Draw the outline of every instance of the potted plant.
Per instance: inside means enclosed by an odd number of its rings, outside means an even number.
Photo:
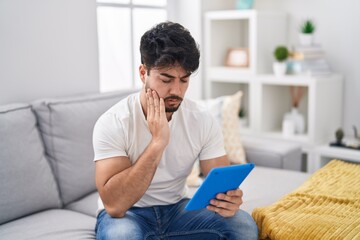
[[[274,55],[274,56],[276,60],[273,65],[274,74],[277,76],[281,76],[285,75],[287,67],[286,62],[287,59],[289,55],[289,51],[288,51],[287,47],[283,46],[278,46],[275,48]]]
[[[314,34],[316,28],[314,23],[311,19],[307,19],[301,24],[300,29],[300,41],[301,45],[308,46],[309,46],[313,44]]]
[[[246,110],[242,107],[241,107],[238,116],[239,114],[240,122],[240,126],[242,127],[246,127],[248,124],[246,113]]]

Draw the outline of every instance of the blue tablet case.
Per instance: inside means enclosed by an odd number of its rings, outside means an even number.
[[[213,168],[209,173],[202,184],[196,192],[193,197],[188,203],[185,208],[187,210],[195,210],[205,208],[210,204],[210,200],[215,198],[218,193],[226,193],[227,191],[237,189],[254,167],[254,163],[246,163],[248,164],[235,165]]]

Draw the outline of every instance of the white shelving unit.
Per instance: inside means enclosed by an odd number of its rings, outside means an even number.
[[[252,103],[251,107],[254,113],[252,122],[254,127],[252,133],[265,137],[281,139],[296,142],[301,144],[304,150],[310,149],[315,145],[327,142],[334,138],[334,132],[341,125],[342,87],[342,77],[337,74],[322,76],[285,76],[279,79],[273,75],[258,75],[253,78],[250,84],[255,85],[252,97]],[[304,115],[306,128],[304,134],[299,134],[289,137],[282,136],[282,121],[284,114],[290,111],[291,107],[290,86],[302,86],[305,90],[305,94],[299,105],[299,111]]]
[[[208,66],[209,76],[223,74],[230,76],[234,74],[244,76],[248,76],[257,73],[266,73],[271,70],[272,54],[275,44],[286,44],[286,37],[285,33],[286,27],[286,14],[274,12],[261,12],[254,10],[228,10],[226,11],[214,11],[205,13],[205,18],[206,66]],[[225,58],[228,49],[237,47],[249,48],[249,67],[245,68],[238,68],[224,67]]]
[[[232,94],[239,90],[243,91],[242,107],[246,109],[248,116],[248,126],[242,129],[241,134],[274,139],[278,139],[300,143],[304,151],[309,151],[318,144],[325,143],[334,138],[334,132],[341,125],[342,117],[341,107],[342,103],[342,77],[337,74],[318,76],[292,76],[276,77],[272,74],[273,52],[276,46],[287,43],[286,14],[280,13],[251,10],[239,11],[231,10],[229,11],[214,11],[205,13],[205,64],[206,98],[211,98]],[[282,120],[285,113],[291,110],[290,86],[301,86],[305,88],[305,95],[301,101],[299,109],[305,118],[306,129],[304,134],[285,138],[282,134]],[[224,63],[228,48],[244,47],[249,49],[250,63],[248,68],[226,67]]]
[[[206,84],[206,98],[217,97],[223,95],[231,94],[238,90],[243,90],[243,95],[242,104],[250,116],[249,119],[255,119],[256,115],[251,106],[253,101],[248,97],[256,94],[255,86],[252,82],[256,74],[269,73],[272,68],[272,54],[275,44],[286,44],[286,14],[274,12],[261,12],[254,10],[228,10],[224,11],[213,11],[205,13],[205,78],[208,84]],[[249,52],[249,66],[245,68],[229,67],[225,66],[226,54],[230,48],[247,48]],[[254,121],[249,121],[248,130],[255,129]]]
[[[308,172],[312,173],[314,172],[326,164],[330,161],[334,159],[338,159],[340,160],[358,163],[360,163],[360,151],[358,150],[349,149],[336,147],[332,147],[327,145],[323,145],[315,148],[313,152],[312,159],[308,165]]]

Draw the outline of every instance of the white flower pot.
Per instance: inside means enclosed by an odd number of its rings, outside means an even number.
[[[282,124],[282,133],[284,137],[290,137],[294,135],[295,133],[295,124],[293,120],[294,119],[292,119],[288,117],[284,117]]]
[[[291,112],[295,125],[295,132],[298,134],[303,134],[305,130],[305,123],[304,116],[299,112],[297,108],[292,108]]]
[[[300,44],[304,46],[309,46],[313,45],[314,39],[314,35],[312,34],[308,34],[300,33],[299,37],[300,39]]]
[[[303,115],[299,112],[297,108],[294,107],[290,112],[285,114],[283,121],[282,128],[283,126],[283,135],[286,136],[290,136],[294,134],[303,134],[305,130],[305,120]]]
[[[248,126],[248,119],[246,118],[239,118],[240,127],[244,128]]]
[[[275,75],[279,77],[284,76],[286,74],[287,66],[286,62],[274,62],[273,65],[273,70]]]

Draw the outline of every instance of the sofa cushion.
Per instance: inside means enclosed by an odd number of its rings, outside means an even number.
[[[98,207],[99,195],[97,191],[94,192],[89,194],[84,197],[65,206],[65,208],[71,210],[85,214],[91,216],[96,217],[98,212]]]
[[[253,170],[240,186],[244,193],[243,198],[243,203],[240,208],[252,214],[253,209],[257,207],[261,207],[271,205],[286,194],[296,189],[297,188],[310,177],[310,174],[302,172],[290,170],[279,169],[256,166]]]
[[[196,100],[200,105],[211,113],[218,121],[221,126],[224,140],[224,147],[230,162],[234,164],[238,164],[245,163],[246,161],[244,149],[239,132],[241,131],[240,127],[239,116],[240,106],[241,108],[242,91],[237,91],[235,94],[223,96],[215,98],[204,100]]]
[[[2,240],[36,239],[37,240],[53,240],[76,239],[95,239],[95,227],[96,219],[86,215],[66,210],[56,209],[58,210],[49,210],[42,212],[10,222],[6,224],[0,225],[0,235]]]
[[[44,149],[39,132],[36,126],[36,119],[29,105],[19,104],[13,104],[0,107],[0,144],[1,148],[0,155],[0,161],[1,165],[0,170],[0,224],[7,222],[12,220],[44,209],[61,207],[61,204],[57,187],[55,180],[48,162],[44,154]]]
[[[251,214],[254,208],[266,206],[271,205],[283,196],[288,193],[292,191],[298,187],[310,177],[310,174],[296,171],[255,166],[248,176],[240,186],[240,189],[243,190],[243,204],[239,207],[243,210]],[[190,187],[188,190],[187,196],[191,198],[195,193],[198,188],[196,187]]]
[[[222,107],[222,129],[224,140],[224,144],[228,159],[231,163],[235,164],[239,164],[246,163],[245,154],[241,139],[239,132],[240,128],[239,115],[241,104],[241,99],[243,94],[242,91],[239,91],[234,94],[229,96],[224,96],[224,101]]]
[[[65,205],[73,201],[81,198],[85,195],[95,190],[95,169],[93,161],[94,153],[93,155],[92,138],[93,128],[99,116],[118,101],[136,90],[128,90],[126,91],[116,92],[104,94],[96,94],[76,97],[72,98],[50,99],[39,100],[33,103],[33,107],[37,116],[40,130],[45,144],[46,154],[53,168],[59,187],[61,199]]]

